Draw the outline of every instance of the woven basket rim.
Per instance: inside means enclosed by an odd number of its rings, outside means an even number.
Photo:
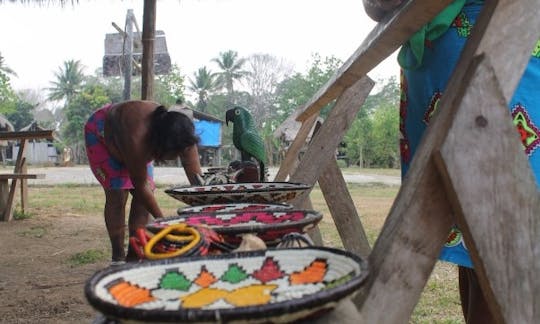
[[[314,210],[302,209],[278,209],[274,210],[249,211],[237,212],[232,211],[226,212],[216,212],[196,213],[177,215],[156,220],[151,223],[147,224],[146,228],[152,233],[163,228],[154,225],[157,223],[164,223],[168,221],[179,219],[187,219],[191,216],[201,216],[216,217],[220,215],[225,215],[238,214],[236,215],[259,213],[296,213],[300,212],[304,214],[303,218],[299,220],[292,220],[285,222],[269,224],[262,223],[258,224],[234,224],[229,226],[225,226],[201,224],[188,224],[192,226],[207,226],[216,232],[220,234],[232,235],[246,233],[262,233],[266,231],[273,230],[302,227],[313,224],[316,224],[322,220],[323,216],[322,212]]]
[[[246,194],[263,193],[279,191],[293,191],[306,190],[312,188],[312,186],[304,183],[290,182],[251,182],[247,183],[240,183],[222,184],[199,186],[182,186],[165,189],[165,193],[172,195],[198,196],[205,195],[211,195],[236,194],[241,193]],[[231,186],[235,186],[237,185],[263,185],[263,187],[254,189],[228,190],[222,190],[214,191],[208,190],[192,191],[188,191],[184,189],[205,188]],[[265,184],[269,185],[284,184],[291,186],[281,188],[269,187],[270,186],[264,187]]]
[[[193,257],[175,258],[122,265],[117,267],[109,268],[98,271],[86,282],[84,290],[86,298],[93,307],[108,317],[138,321],[165,322],[199,322],[208,321],[212,322],[221,321],[266,319],[284,315],[314,309],[328,304],[333,306],[345,298],[353,295],[365,281],[369,273],[367,261],[359,256],[348,251],[327,247],[301,247],[299,248],[271,249],[267,250],[235,252],[227,254]],[[265,256],[268,251],[286,253],[290,251],[304,251],[322,251],[351,259],[359,265],[360,273],[345,283],[304,297],[265,305],[232,308],[212,309],[183,309],[171,311],[157,310],[146,310],[119,306],[103,300],[96,296],[93,291],[93,287],[103,278],[116,272],[141,267],[149,267],[156,265],[184,263],[203,260],[210,262],[217,260],[231,260],[237,258],[245,258]]]

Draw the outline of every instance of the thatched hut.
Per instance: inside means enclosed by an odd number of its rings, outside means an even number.
[[[289,147],[295,139],[298,132],[301,126],[301,122],[295,121],[300,111],[296,110],[273,132],[273,137],[280,140],[280,146],[278,156],[280,161],[284,159],[285,154]],[[322,124],[324,120],[322,117],[318,117],[311,130],[307,138],[306,142],[309,142],[316,128]],[[301,151],[302,153],[307,145],[307,143]]]

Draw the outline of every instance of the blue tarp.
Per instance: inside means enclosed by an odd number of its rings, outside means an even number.
[[[194,122],[195,126],[195,130],[200,139],[199,146],[213,147],[217,147],[221,146],[221,123],[202,120],[197,120]]]

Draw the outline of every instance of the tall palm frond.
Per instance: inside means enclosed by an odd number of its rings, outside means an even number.
[[[209,97],[212,92],[216,91],[217,87],[216,78],[215,74],[208,70],[206,66],[200,68],[193,74],[193,78],[189,78],[190,86],[187,88],[197,94],[198,98],[197,107],[200,111],[205,112]]]
[[[244,58],[238,58],[238,52],[231,50],[225,52],[221,52],[218,57],[211,60],[216,63],[222,72],[217,72],[218,81],[219,85],[225,87],[229,99],[229,103],[232,104],[232,99],[234,95],[234,83],[242,78],[248,74],[248,72],[243,70],[242,69],[246,61]]]
[[[49,95],[49,99],[54,100],[62,100],[64,99],[69,102],[73,96],[79,92],[83,84],[84,77],[82,64],[77,60],[68,60],[63,63],[63,67],[59,67],[59,70],[54,74],[56,79],[55,81],[51,81],[52,87],[47,89],[50,91]]]
[[[17,75],[14,70],[13,70],[5,64],[4,57],[3,57],[0,52],[0,72],[2,72],[8,75],[10,75],[17,76]]]

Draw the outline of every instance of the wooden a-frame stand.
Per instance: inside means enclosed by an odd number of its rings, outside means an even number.
[[[487,0],[469,42],[442,98],[437,114],[432,120],[376,242],[371,250],[342,175],[334,159],[334,152],[373,85],[366,74],[407,40],[412,34],[444,8],[452,0],[411,0],[375,28],[359,48],[329,82],[304,106],[299,108],[297,119],[302,125],[276,176],[275,181],[289,180],[315,184],[318,180],[345,248],[368,259],[371,274],[355,299],[363,323],[407,323],[436,262],[440,250],[453,224],[457,223],[464,234],[484,294],[497,321],[501,323],[539,323],[540,317],[540,195],[507,107],[527,63],[533,46],[539,36],[540,20],[536,13],[537,0]],[[309,144],[307,151],[299,162],[298,155],[321,108],[336,98],[336,105]],[[293,202],[297,206],[309,206],[309,193]]]

